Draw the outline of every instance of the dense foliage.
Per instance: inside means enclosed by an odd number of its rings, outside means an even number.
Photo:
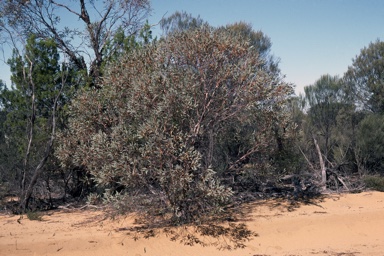
[[[254,173],[271,164],[268,157],[276,146],[273,127],[279,124],[286,126],[286,113],[281,110],[291,90],[289,86],[278,81],[262,68],[263,64],[258,54],[247,42],[227,32],[206,27],[200,29],[176,33],[155,44],[136,51],[129,56],[121,59],[117,65],[111,66],[103,80],[102,89],[97,91],[83,91],[74,101],[71,108],[72,117],[69,123],[69,131],[60,136],[57,155],[67,167],[81,166],[93,176],[98,185],[105,187],[107,199],[113,196],[125,197],[124,205],[131,200],[149,210],[156,209],[164,214],[170,213],[176,221],[188,222],[217,211],[231,197],[231,190],[220,183],[220,177],[235,176],[245,164],[254,165]]]
[[[323,159],[327,182],[334,180],[333,188],[343,187],[348,190],[358,187],[363,187],[358,183],[362,183],[362,176],[369,174],[383,174],[383,167],[382,162],[384,154],[382,117],[383,81],[384,76],[383,69],[383,42],[377,41],[362,49],[360,54],[356,57],[343,78],[333,77],[327,75],[323,76],[312,85],[305,87],[305,94],[301,98],[303,114],[301,126],[303,131],[302,147],[310,168],[319,170]],[[313,150],[317,142],[321,154]]]

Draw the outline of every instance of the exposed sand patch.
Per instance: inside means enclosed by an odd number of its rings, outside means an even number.
[[[192,256],[199,255],[321,255],[384,255],[384,193],[376,192],[365,192],[359,194],[331,195],[314,204],[301,206],[296,208],[286,202],[275,200],[261,201],[246,206],[250,213],[246,225],[253,231],[260,235],[246,243],[245,249],[229,250],[219,250],[213,246],[203,247],[199,245],[191,246],[186,246],[178,242],[173,242],[164,234],[158,234],[154,237],[146,239],[142,238],[135,241],[131,235],[127,235],[125,228],[133,226],[134,216],[120,217],[114,220],[104,219],[102,212],[89,210],[68,212],[62,211],[55,211],[43,216],[43,221],[30,221],[25,217],[18,222],[19,216],[0,216],[0,255],[72,255],[76,256],[121,255],[143,256],[148,255]]]

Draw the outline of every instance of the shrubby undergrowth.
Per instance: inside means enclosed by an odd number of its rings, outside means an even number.
[[[83,90],[72,103],[69,129],[58,136],[56,155],[61,161],[64,168],[80,167],[91,176],[104,193],[104,198],[122,210],[140,210],[152,217],[169,220],[174,224],[198,221],[217,213],[231,200],[235,183],[265,170],[274,168],[273,156],[279,151],[283,151],[281,143],[286,139],[290,131],[287,111],[284,111],[286,100],[292,89],[266,68],[265,63],[248,41],[226,31],[206,27],[199,29],[174,33],[152,45],[137,50],[107,68],[100,90]]]

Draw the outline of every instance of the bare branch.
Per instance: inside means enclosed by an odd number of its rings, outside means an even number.
[[[107,41],[112,38],[120,26],[126,32],[133,33],[137,33],[140,29],[149,11],[149,1],[145,0],[128,1],[122,0],[88,3],[84,0],[80,0],[77,8],[72,4],[67,1],[53,0],[35,0],[21,6],[17,1],[4,1],[0,2],[0,7],[5,10],[0,24],[0,28],[8,28],[2,32],[13,36],[19,33],[23,37],[20,39],[25,41],[30,33],[37,35],[39,39],[44,39],[53,38],[62,52],[70,57],[71,61],[80,69],[85,70],[90,70],[89,75],[95,82],[100,75],[100,69],[103,59],[109,56],[103,56],[104,47]],[[73,15],[79,19],[78,21],[67,25],[63,23],[61,17],[67,14]],[[85,24],[86,29],[81,34],[78,28],[81,27],[81,23]],[[89,44],[85,46],[83,38],[87,38]],[[83,54],[89,51],[88,55]],[[59,8],[62,12],[57,12]],[[85,59],[89,65],[86,64]]]

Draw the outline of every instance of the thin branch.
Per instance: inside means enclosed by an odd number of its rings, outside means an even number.
[[[56,2],[57,1],[50,0],[50,2],[58,6],[66,9],[70,12],[74,14],[79,17],[81,17],[81,14],[76,12],[77,11],[75,11],[71,9],[67,6]]]

